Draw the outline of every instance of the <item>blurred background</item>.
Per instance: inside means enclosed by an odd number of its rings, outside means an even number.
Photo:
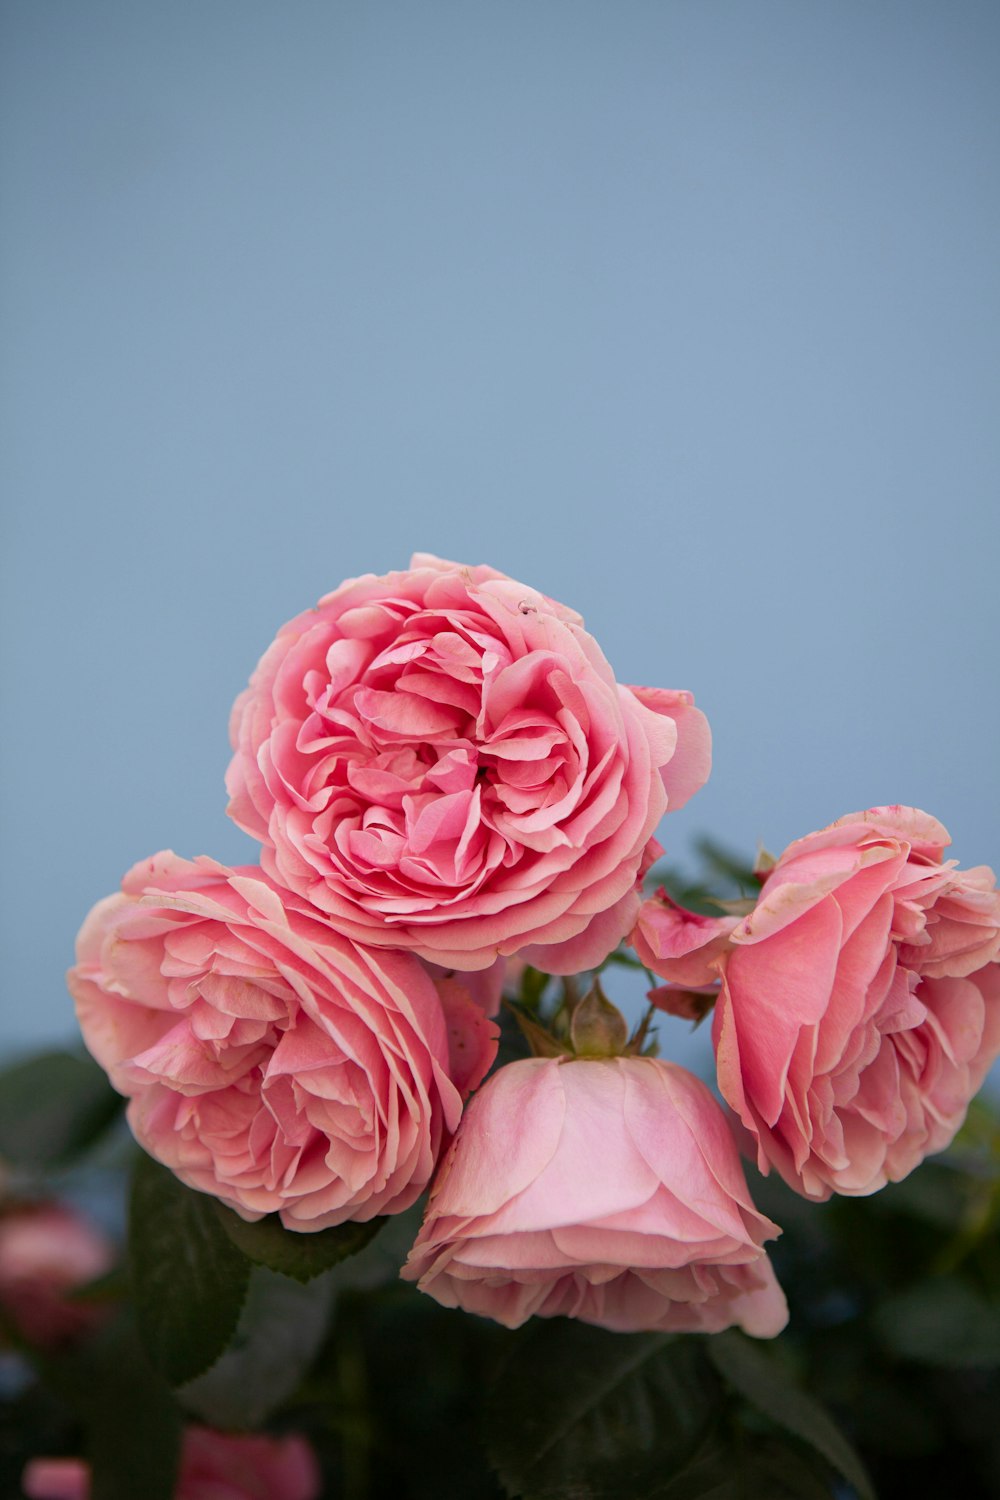
[[[255,848],[224,816],[228,708],[279,625],[350,575],[405,566],[414,548],[497,567],[580,609],[622,680],[693,690],[715,728],[711,783],[661,834],[681,865],[702,832],[752,856],[873,802],[916,803],[945,821],[962,864],[1000,861],[996,587],[1000,458],[1000,10],[992,3],[575,0],[383,1],[5,0],[0,13],[2,629],[4,730],[0,743],[3,1000],[0,1048],[8,1054],[75,1035],[63,977],[82,916],[134,861],[162,847],[247,862]]]

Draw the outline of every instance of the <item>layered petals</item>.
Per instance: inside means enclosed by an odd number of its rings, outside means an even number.
[[[227,776],[231,817],[263,844],[262,865],[276,881],[303,896],[359,942],[408,951],[454,970],[477,971],[530,946],[533,962],[564,974],[600,961],[634,924],[639,904],[636,880],[650,837],[664,812],[688,799],[707,777],[710,761],[709,727],[688,693],[623,687],[576,613],[489,567],[465,567],[419,553],[407,571],[350,580],[281,630],[234,707],[231,725],[234,754]]]
[[[485,1074],[496,1052],[497,1028],[466,993],[446,995],[448,1013],[433,979],[412,955],[374,950],[336,932],[308,905],[278,888],[256,867],[230,869],[205,857],[190,862],[166,852],[136,866],[125,878],[121,893],[97,904],[83,925],[69,982],[85,1041],[118,1090],[130,1098],[128,1119],[139,1142],[186,1183],[220,1198],[248,1220],[276,1211],[287,1228],[309,1230],[404,1209],[427,1187],[444,1141],[458,1125],[462,1094]]]
[[[720,961],[728,951],[729,939],[740,919],[732,916],[712,917],[690,911],[676,904],[664,889],[660,888],[653,897],[642,902],[637,923],[629,939],[642,963],[669,983],[696,988],[718,983]]]
[[[795,1189],[813,1199],[869,1193],[908,1174],[928,1154],[949,1145],[1000,1046],[1000,898],[992,872],[982,867],[964,872],[942,858],[949,836],[937,821],[916,809],[894,806],[853,814],[788,846],[768,876],[754,910],[736,925],[713,967],[724,976],[712,1026],[720,1089],[756,1141],[761,1171],[774,1166]]]
[[[604,1059],[539,1058],[511,1063],[494,1074],[473,1100],[435,1181],[422,1229],[401,1274],[444,1305],[487,1315],[511,1328],[534,1316],[570,1316],[617,1331],[660,1330],[714,1332],[735,1324],[760,1338],[776,1335],[788,1320],[785,1302],[762,1244],[779,1230],[753,1208],[724,1113],[704,1085],[683,1069],[658,1059],[617,1057]]]

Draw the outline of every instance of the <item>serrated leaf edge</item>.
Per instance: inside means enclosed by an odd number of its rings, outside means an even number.
[[[347,1221],[366,1225],[377,1224],[370,1235],[354,1250],[350,1251],[335,1261],[308,1271],[293,1270],[283,1265],[275,1265],[272,1260],[250,1251],[235,1236],[232,1231],[234,1217],[241,1224],[248,1225],[258,1221],[241,1220],[222,1200],[215,1199],[212,1204],[217,1218],[228,1240],[244,1257],[249,1263],[288,1277],[301,1285],[305,1285],[364,1250],[371,1242],[384,1224],[385,1217],[367,1221]],[[285,1231],[290,1234],[295,1232]]]
[[[159,1359],[144,1331],[140,1300],[137,1296],[133,1249],[131,1241],[131,1222],[136,1178],[140,1169],[141,1156],[133,1165],[128,1207],[129,1234],[125,1260],[125,1267],[137,1335],[145,1355],[150,1364],[175,1391],[212,1369],[229,1347],[238,1327],[247,1299],[252,1263],[249,1257],[227,1235],[227,1241],[240,1256],[244,1264],[244,1272],[235,1309],[220,1346],[206,1361],[178,1376]],[[199,1193],[171,1173],[182,1188],[202,1199],[211,1207],[219,1202],[210,1195]],[[162,1170],[171,1170],[144,1151],[144,1156]]]

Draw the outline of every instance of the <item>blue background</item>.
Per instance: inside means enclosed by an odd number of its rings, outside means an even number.
[[[672,855],[683,859],[700,830],[751,852],[760,838],[773,849],[845,812],[886,800],[922,805],[947,823],[963,864],[1000,859],[996,597],[1000,382],[1000,11],[995,4],[780,0],[637,3],[253,3],[249,0],[8,0],[0,13],[0,184],[5,205],[2,258],[3,693],[3,1049],[71,1037],[74,1019],[61,981],[83,913],[137,859],[163,846],[240,862],[254,850],[224,816],[228,707],[280,623],[350,575],[404,566],[414,548],[499,567],[580,609],[623,680],[693,689],[715,728],[716,762],[710,786],[664,829]]]

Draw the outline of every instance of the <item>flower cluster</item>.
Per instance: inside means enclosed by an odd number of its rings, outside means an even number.
[[[423,1225],[402,1275],[444,1304],[517,1326],[532,1316],[565,1315],[612,1329],[714,1332],[735,1325],[760,1338],[778,1333],[788,1318],[764,1243],[780,1231],[754,1209],[737,1152],[747,1142],[801,1194],[868,1193],[943,1148],[1000,1047],[1000,897],[986,869],[962,872],[943,858],[945,830],[925,813],[882,807],[841,821],[790,846],[762,879],[751,911],[708,917],[683,911],[664,894],[642,901],[642,878],[661,852],[654,831],[705,782],[710,766],[709,726],[688,692],[622,685],[575,611],[486,566],[462,567],[421,553],[410,569],[346,582],[281,629],[237,701],[231,719],[230,816],[261,844],[260,865],[235,868],[164,852],[136,865],[83,925],[69,982],[87,1046],[128,1100],[137,1140],[189,1186],[219,1198],[247,1221],[276,1214],[294,1232],[401,1212],[431,1188]],[[730,1116],[702,1081],[656,1055],[645,1024],[632,1037],[597,985],[585,997],[567,976],[559,1015],[522,1017],[536,1055],[493,1071],[503,985],[528,966],[546,976],[596,971],[626,941],[665,983],[651,997],[663,1010],[698,1017],[713,1006],[719,1086]]]

